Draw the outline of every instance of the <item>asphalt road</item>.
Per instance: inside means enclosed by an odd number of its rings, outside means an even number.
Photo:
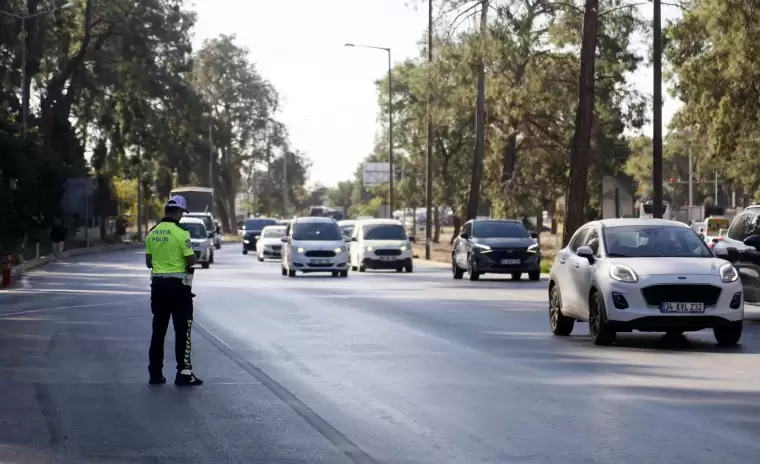
[[[454,281],[444,266],[417,264],[414,274],[351,273],[347,279],[316,275],[282,278],[278,263],[258,263],[252,255],[242,256],[236,245],[227,244],[217,255],[217,263],[196,273],[194,290],[197,295],[193,343],[195,372],[207,382],[194,390],[147,386],[147,346],[150,328],[147,273],[141,253],[132,251],[70,258],[32,273],[16,290],[0,293],[0,462],[414,463],[626,463],[757,463],[760,455],[760,323],[748,323],[740,347],[717,348],[709,331],[670,341],[657,334],[621,334],[615,347],[594,347],[589,343],[586,324],[578,324],[572,338],[551,337],[548,328],[545,282],[513,282],[508,280]],[[165,373],[172,373],[173,359],[166,359]],[[170,335],[166,353],[173,354]]]

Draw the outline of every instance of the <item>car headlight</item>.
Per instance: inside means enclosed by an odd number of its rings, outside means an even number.
[[[370,251],[370,253],[373,249],[373,247],[369,246],[367,248],[366,246],[366,251]]]
[[[734,266],[730,263],[725,263],[720,267],[719,272],[722,282],[727,283],[734,282],[738,280],[739,276],[738,272]]]
[[[639,281],[637,274],[629,267],[624,265],[618,264],[612,264],[609,269],[609,273],[610,277],[618,281],[623,282],[635,283]]]
[[[304,253],[305,251],[305,249],[303,248],[299,248],[301,247],[297,248],[297,252],[300,253]]]
[[[487,252],[491,251],[491,247],[487,245],[481,244],[475,244],[473,245],[474,249],[478,250],[481,252]]]
[[[246,244],[249,244],[250,243],[249,240],[245,239],[242,241]]]
[[[337,254],[339,254],[346,251],[346,248],[344,247],[339,247],[334,250],[334,252]]]
[[[400,248],[401,251],[405,251],[407,249],[406,245],[402,245]]]
[[[529,253],[537,253],[539,250],[539,246],[538,244],[534,244],[530,246],[529,246],[526,251]]]

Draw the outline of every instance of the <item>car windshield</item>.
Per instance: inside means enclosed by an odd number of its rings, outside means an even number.
[[[182,226],[188,230],[192,239],[200,239],[207,238],[207,234],[206,229],[202,224],[192,223],[182,223]]]
[[[353,225],[347,225],[345,226],[341,226],[341,229],[345,237],[352,237],[355,226]]]
[[[272,219],[248,219],[245,223],[245,229],[252,231],[261,231],[264,227],[272,225],[276,225],[276,221]]]
[[[262,237],[265,238],[280,238],[284,235],[285,229],[284,227],[279,227],[275,228],[271,227],[267,227],[263,230]]]
[[[299,241],[342,241],[344,238],[340,229],[335,222],[296,222],[293,227],[292,239]]]
[[[478,238],[527,238],[531,236],[529,232],[521,223],[506,221],[477,221],[472,224],[473,229],[472,236]]]
[[[201,219],[204,223],[206,229],[208,230],[212,230],[214,229],[213,224],[211,217],[204,215],[195,215],[189,214],[188,217],[191,217]]]
[[[395,224],[378,224],[374,225],[364,225],[362,229],[364,240],[406,240],[407,238],[406,232],[402,226]]]
[[[705,243],[691,228],[668,226],[650,226],[643,225],[639,226],[606,227],[603,233],[608,257],[712,257],[713,255]]]

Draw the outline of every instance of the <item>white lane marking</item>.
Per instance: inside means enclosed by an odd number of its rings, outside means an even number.
[[[12,290],[1,292],[0,293],[15,294],[51,293],[62,293],[85,294],[112,294],[119,295],[117,294],[132,295],[150,295],[150,291],[126,291],[104,290],[66,289],[52,289],[31,288],[23,290]]]
[[[10,313],[0,313],[0,318],[4,317],[22,315],[35,313],[42,312],[47,312],[59,310],[73,309],[93,307],[104,306],[116,305],[140,301],[145,301],[142,299],[131,299],[129,300],[125,300],[113,302],[97,303],[93,304],[65,306],[49,308],[29,310],[22,311]]]

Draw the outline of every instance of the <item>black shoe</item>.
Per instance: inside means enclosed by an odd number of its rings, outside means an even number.
[[[159,376],[161,377],[156,376],[158,377],[151,377],[149,381],[149,384],[154,385],[161,385],[166,384],[167,380],[164,376]]]
[[[202,385],[203,381],[195,376],[193,373],[187,374],[183,374],[178,372],[175,379],[175,385],[180,386],[195,386]]]

